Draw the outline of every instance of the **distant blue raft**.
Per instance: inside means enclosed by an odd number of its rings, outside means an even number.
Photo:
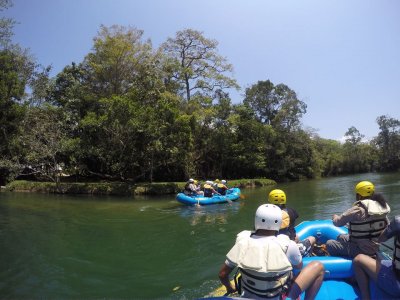
[[[227,190],[226,195],[220,196],[222,195],[214,195],[213,197],[195,196],[190,196],[183,193],[178,193],[176,197],[177,201],[183,204],[188,205],[194,205],[198,204],[203,205],[209,205],[213,204],[224,203],[237,200],[240,198],[241,192],[239,188],[232,188]]]

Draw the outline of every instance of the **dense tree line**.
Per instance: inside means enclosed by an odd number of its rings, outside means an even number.
[[[246,89],[242,103],[233,104],[227,91],[232,88],[240,89],[232,75],[232,65],[218,53],[218,42],[207,38],[199,31],[187,29],[178,32],[159,47],[154,48],[149,40],[144,40],[142,31],[135,28],[118,26],[101,26],[93,41],[93,48],[81,62],[70,63],[56,76],[50,77],[51,68],[38,65],[26,50],[11,44],[9,38],[12,19],[1,22],[0,77],[0,183],[3,184],[17,177],[57,181],[62,173],[83,180],[93,178],[128,181],[181,181],[189,177],[206,178],[247,178],[264,177],[279,180],[290,180],[378,170],[398,170],[400,166],[400,122],[388,116],[380,116],[376,119],[381,132],[371,141],[364,141],[363,136],[354,126],[348,129],[345,143],[323,138],[302,128],[301,119],[308,108],[286,84],[273,84],[270,80],[261,80]]]

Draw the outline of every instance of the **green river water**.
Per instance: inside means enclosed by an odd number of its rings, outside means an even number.
[[[183,206],[176,201],[174,196],[132,198],[75,196],[0,192],[0,299],[97,299],[101,298],[128,299],[195,299],[206,295],[220,285],[217,274],[227,252],[233,244],[236,234],[245,229],[252,229],[255,209],[266,201],[268,192],[273,188],[280,188],[286,191],[289,206],[296,208],[300,215],[298,222],[309,219],[330,219],[332,214],[342,212],[354,202],[354,185],[361,180],[369,180],[375,183],[377,191],[383,193],[392,208],[392,215],[400,213],[400,173],[384,174],[367,174],[281,184],[274,187],[241,190],[246,198],[230,205],[224,204],[198,208]]]

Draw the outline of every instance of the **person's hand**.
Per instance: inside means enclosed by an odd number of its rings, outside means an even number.
[[[332,216],[332,220],[334,220],[338,218],[339,218],[339,216],[335,214]]]
[[[392,219],[387,227],[382,233],[383,236],[379,238],[380,241],[384,241],[392,237],[399,232],[400,232],[400,215],[398,216],[396,216]]]

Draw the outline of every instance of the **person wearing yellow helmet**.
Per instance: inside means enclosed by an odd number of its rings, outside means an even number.
[[[343,256],[354,257],[359,254],[363,254],[374,257],[379,249],[378,237],[386,227],[389,222],[387,215],[390,211],[390,208],[384,197],[380,194],[375,192],[375,185],[369,181],[360,181],[355,187],[356,202],[348,209],[340,215],[334,214],[332,218],[333,224],[339,227],[348,224],[349,234],[341,235],[335,240],[327,240],[326,245],[327,250],[331,256]]]
[[[268,198],[268,203],[274,204],[280,207],[282,211],[282,223],[280,231],[279,229],[279,234],[284,234],[288,236],[292,240],[296,240],[295,221],[299,216],[296,210],[286,205],[286,195],[284,191],[279,189],[274,189],[269,193]]]
[[[288,236],[291,240],[295,241],[298,245],[302,255],[307,257],[311,252],[315,243],[316,243],[316,237],[310,236],[299,242],[296,233],[295,226],[296,220],[299,216],[296,210],[286,205],[287,200],[286,195],[284,191],[280,189],[274,189],[269,193],[268,198],[269,202],[276,205],[281,208],[282,214],[282,223],[278,234],[283,234]]]

